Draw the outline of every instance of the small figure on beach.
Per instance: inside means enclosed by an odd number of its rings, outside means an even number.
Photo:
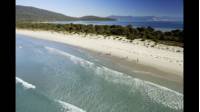
[[[137,58],[136,62],[139,63],[139,59]]]
[[[111,52],[107,53],[105,54],[107,55],[111,55]]]

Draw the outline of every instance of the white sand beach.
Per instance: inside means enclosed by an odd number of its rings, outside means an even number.
[[[71,45],[79,47],[101,53],[126,59],[129,61],[134,61],[140,64],[141,64],[155,68],[161,71],[164,71],[168,73],[177,75],[181,77],[183,77],[183,48],[180,47],[170,46],[160,44],[156,44],[152,41],[146,40],[147,41],[142,41],[138,39],[136,39],[131,42],[125,39],[125,37],[111,36],[104,38],[104,36],[91,34],[86,36],[82,34],[57,33],[52,31],[41,31],[37,30],[31,31],[33,30],[16,29],[16,33],[25,35],[30,36],[36,38],[54,41]]]

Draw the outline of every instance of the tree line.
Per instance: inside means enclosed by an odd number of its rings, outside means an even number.
[[[129,40],[140,39],[144,40],[148,39],[151,40],[165,44],[173,45],[178,46],[183,46],[183,42],[184,38],[183,35],[183,31],[176,29],[178,30],[167,31],[169,32],[164,32],[157,30],[152,29],[154,28],[148,27],[143,27],[133,28],[132,25],[123,26],[117,25],[95,25],[89,24],[91,25],[75,24],[61,24],[43,23],[33,23],[21,22],[17,22],[16,25],[17,28],[34,29],[50,30],[59,31],[66,31],[70,33],[83,33],[87,34],[91,33],[94,34],[98,34],[106,36],[114,35],[117,36],[123,36],[127,38]]]

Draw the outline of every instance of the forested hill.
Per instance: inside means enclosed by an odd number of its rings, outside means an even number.
[[[116,20],[113,18],[104,17],[90,16],[85,16],[78,18],[81,20],[94,20],[103,21],[106,20],[104,21],[112,20]]]
[[[19,21],[50,21],[59,20],[57,21],[62,20],[74,20],[77,19],[72,17],[66,16],[62,14],[57,13],[42,9],[35,8],[33,7],[25,6],[21,6],[17,5],[16,8],[16,20]]]
[[[97,21],[102,20],[100,21],[105,20],[116,20],[114,19],[101,17],[93,16],[89,16],[79,17],[81,18],[67,16],[62,14],[46,10],[33,7],[28,6],[24,6],[16,5],[16,21],[60,21],[77,20],[93,20]]]

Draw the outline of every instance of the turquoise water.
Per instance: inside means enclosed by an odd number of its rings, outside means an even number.
[[[86,24],[101,25],[119,25],[124,26],[131,25],[136,28],[139,27],[147,27],[149,26],[157,30],[166,31],[168,31],[178,29],[182,30],[183,28],[183,22],[179,21],[142,21],[144,22],[140,21],[141,22],[137,21],[54,21],[56,22],[51,22],[49,23],[63,24],[67,24],[71,23],[76,24]]]
[[[183,94],[162,86],[137,78],[131,76],[95,62],[87,53],[82,50],[75,47],[32,38],[17,34],[16,37],[16,112],[183,112]]]

